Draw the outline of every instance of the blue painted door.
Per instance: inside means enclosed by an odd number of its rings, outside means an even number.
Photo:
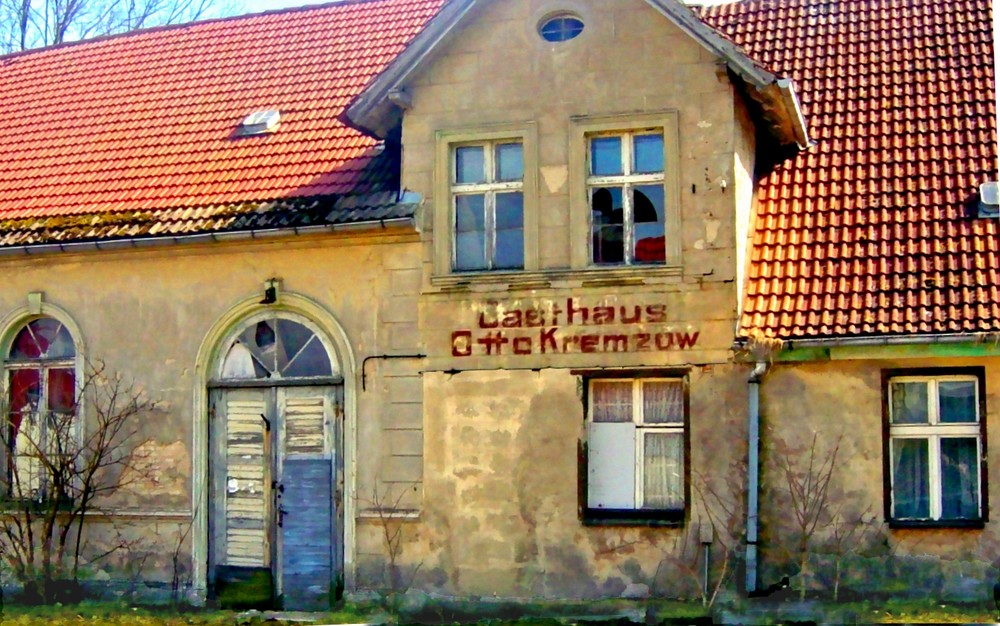
[[[339,446],[342,396],[340,387],[295,387],[278,390],[277,406],[279,414],[280,438],[278,465],[278,485],[275,494],[278,552],[277,592],[285,609],[304,610],[320,610],[328,608],[334,598],[341,576],[342,525],[340,521],[340,474]]]

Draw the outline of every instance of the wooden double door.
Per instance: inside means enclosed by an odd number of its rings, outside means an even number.
[[[343,466],[339,452],[342,448],[343,389],[341,385],[298,385],[290,386],[243,386],[211,390],[210,470],[211,474],[209,580],[215,589],[253,582],[258,591],[262,584],[269,587],[273,607],[300,610],[326,609],[339,591],[342,579],[343,557]]]

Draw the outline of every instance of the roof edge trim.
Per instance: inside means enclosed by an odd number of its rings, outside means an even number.
[[[34,256],[46,254],[145,248],[189,244],[253,240],[336,232],[382,228],[414,226],[416,222],[413,217],[403,217],[375,220],[369,220],[339,224],[330,224],[284,228],[258,229],[211,232],[183,235],[171,235],[156,237],[124,238],[79,242],[28,244],[0,247],[0,258],[18,256]]]
[[[345,124],[384,139],[393,126],[399,109],[390,97],[391,93],[400,90],[406,80],[417,71],[469,12],[484,0],[452,0],[418,33],[405,49],[345,107],[339,118]]]

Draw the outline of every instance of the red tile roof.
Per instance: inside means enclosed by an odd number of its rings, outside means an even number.
[[[0,170],[0,222],[60,215],[130,211],[153,212],[202,205],[238,205],[259,200],[381,190],[393,186],[398,175],[396,159],[372,159],[380,151],[377,142],[337,120],[345,104],[399,52],[446,0],[357,0],[319,6],[176,26],[0,57],[0,93],[4,94],[0,125],[3,166]],[[279,130],[267,136],[233,137],[242,118],[262,108],[282,111]]]
[[[996,102],[990,0],[752,0],[702,9],[703,17],[770,70],[794,79],[815,146],[780,166],[761,182],[753,253],[741,325],[743,334],[760,334],[783,339],[1000,331],[1000,242],[997,219],[975,218],[968,205],[975,203],[978,184],[997,177]]]

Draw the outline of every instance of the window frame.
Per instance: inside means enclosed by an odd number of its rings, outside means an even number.
[[[582,377],[584,437],[580,444],[579,457],[578,482],[579,516],[584,525],[647,526],[684,526],[691,508],[690,397],[688,370],[665,370],[578,372]],[[683,507],[679,509],[616,509],[591,507],[589,499],[590,438],[593,410],[591,399],[593,382],[631,381],[633,388],[633,418],[631,423],[635,424],[635,499],[639,501],[643,483],[643,454],[646,436],[653,432],[678,432],[682,435],[683,483]],[[657,381],[681,382],[683,398],[683,418],[681,424],[642,424],[642,384]]]
[[[989,517],[989,497],[987,451],[987,422],[985,367],[957,367],[953,368],[922,368],[888,369],[882,371],[883,489],[883,516],[890,528],[983,528]],[[932,382],[936,384],[950,381],[976,382],[978,423],[942,423],[934,421],[939,408],[929,405],[928,424],[892,424],[892,383],[897,382]],[[951,437],[977,438],[979,461],[979,517],[963,519],[940,519],[942,493],[940,465],[940,440]],[[893,513],[894,480],[892,462],[892,440],[909,438],[928,439],[929,488],[930,502],[928,518],[896,518]]]
[[[83,347],[79,328],[63,311],[47,304],[43,304],[38,308],[33,310],[27,316],[18,311],[0,326],[4,331],[0,337],[0,375],[0,391],[3,395],[5,407],[10,388],[10,378],[12,371],[40,369],[40,383],[44,391],[39,395],[45,399],[45,413],[49,413],[48,404],[48,381],[50,371],[54,369],[71,369],[73,373],[74,398],[73,421],[71,435],[77,443],[81,442],[85,417],[85,403],[79,401],[83,388]],[[59,357],[16,360],[9,358],[15,340],[20,332],[34,321],[46,318],[51,319],[61,324],[72,340],[74,353],[71,357]],[[0,464],[3,468],[3,475],[0,479],[0,498],[9,501],[13,498],[10,492],[12,455],[5,445],[0,445]],[[9,416],[4,416],[4,428],[10,427]],[[43,441],[47,441],[48,433],[44,432]],[[8,413],[12,407],[7,407]]]
[[[537,128],[534,123],[522,123],[469,128],[438,130],[435,134],[435,152],[433,214],[431,227],[433,242],[433,276],[458,276],[472,278],[478,276],[516,275],[539,269],[538,248],[538,179]],[[520,143],[522,147],[523,177],[519,185],[522,194],[523,268],[508,268],[473,270],[455,269],[456,254],[454,158],[455,148],[479,145],[499,145],[506,143]],[[487,185],[461,185],[461,191],[470,191],[475,187],[483,187],[485,191],[496,193],[512,183],[500,182]],[[494,159],[490,155],[487,164]],[[496,185],[497,189],[485,189]]]
[[[641,115],[621,115],[594,117],[586,116],[572,118],[569,157],[569,175],[571,209],[570,224],[571,267],[575,269],[646,271],[680,266],[682,261],[682,231],[680,189],[679,130],[678,112],[674,109]],[[628,176],[590,176],[590,138],[597,136],[627,135],[632,136],[662,131],[664,152],[662,177],[645,174],[632,175],[627,184],[656,184],[662,181],[664,189],[664,239],[665,255],[662,263],[637,263],[628,261],[633,251],[626,248],[625,255],[626,261],[621,263],[594,263],[592,245],[593,230],[590,188],[601,181],[612,180],[620,185]],[[623,154],[632,145],[631,140],[623,143]],[[622,199],[624,203],[631,204],[631,200]],[[627,229],[635,231],[633,225]]]
[[[451,267],[454,272],[475,272],[520,271],[524,269],[523,246],[523,142],[516,140],[499,139],[452,144],[449,153],[450,196],[452,223]],[[485,260],[487,267],[480,269],[458,269],[457,217],[458,216],[458,197],[482,195],[484,204],[484,236],[486,240]],[[497,196],[506,193],[522,193],[522,268],[510,268],[496,267],[497,257]],[[485,178],[482,182],[471,182],[465,183],[457,181],[457,155],[459,150],[465,148],[481,148],[483,153],[483,163]],[[504,145],[520,145],[522,154],[522,177],[517,180],[504,180],[497,177],[498,168],[497,157],[499,147]]]

